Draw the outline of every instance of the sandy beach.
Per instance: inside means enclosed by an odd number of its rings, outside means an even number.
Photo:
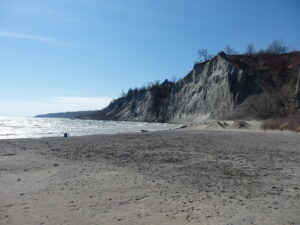
[[[285,132],[193,130],[179,130],[128,134],[100,135],[79,137],[6,140],[0,140],[0,224],[22,225],[26,224],[51,225],[89,225],[94,224],[113,225],[117,224],[126,225],[138,224],[143,225],[157,224],[170,225],[194,224],[201,225],[239,225],[243,224],[272,225],[300,225],[300,134]]]

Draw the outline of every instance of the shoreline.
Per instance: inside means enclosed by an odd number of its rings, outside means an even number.
[[[300,142],[298,134],[287,132],[242,132],[233,130],[229,131],[176,129],[176,130],[119,134],[106,134],[65,138],[59,137],[32,139],[14,139],[0,140],[0,213],[0,224],[7,224],[129,224],[241,224],[296,224],[300,222],[299,210],[300,190]]]
[[[186,126],[188,127],[180,128],[182,127],[176,128],[171,128],[164,130],[160,130],[148,131],[150,130],[135,132],[130,132],[124,133],[126,132],[114,133],[105,133],[95,134],[68,136],[67,138],[95,137],[100,136],[105,136],[110,135],[114,136],[130,134],[137,134],[135,135],[146,133],[170,132],[185,131],[190,132],[188,131],[199,132],[240,132],[251,133],[253,132],[275,134],[291,134],[300,135],[299,132],[288,130],[281,130],[265,129],[267,130],[261,129],[249,129],[227,128],[199,128],[191,126]],[[63,134],[59,136],[40,137],[16,138],[14,138],[0,139],[0,143],[2,141],[6,141],[31,140],[52,139],[56,139],[56,138],[60,139],[65,139],[63,135]]]
[[[164,123],[166,124],[158,123],[137,122],[129,121],[96,121],[84,120],[56,119],[52,118],[48,119],[26,118],[16,118],[18,119],[6,118],[0,117],[0,139],[17,139],[30,138],[53,137],[58,137],[62,136],[66,133],[68,133],[72,136],[80,136],[100,134],[128,133],[144,131],[146,130],[151,131],[166,130],[179,127],[182,125],[178,124]]]
[[[54,137],[58,138],[63,136],[66,132],[72,137],[80,137],[98,135],[110,135],[132,133],[154,132],[176,130],[181,130],[210,131],[210,130],[217,131],[221,130],[224,131],[246,131],[244,132],[253,131],[257,132],[259,131],[270,132],[274,133],[279,132],[298,132],[294,131],[286,130],[263,129],[262,126],[263,121],[253,120],[206,120],[201,122],[195,123],[188,123],[184,124],[178,123],[161,123],[145,122],[123,121],[113,121],[116,122],[124,123],[129,122],[147,124],[150,126],[134,127],[124,127],[119,130],[116,129],[112,132],[112,127],[102,128],[100,126],[98,131],[91,131],[82,129],[80,133],[78,130],[70,130],[66,129],[62,130],[60,127],[60,132],[55,131],[50,129],[51,133],[34,133],[38,131],[36,131],[29,135],[15,134],[8,134],[8,137],[4,134],[0,134],[0,140],[7,140],[30,139],[50,138]],[[164,126],[154,128],[152,124],[159,124]],[[113,122],[112,120],[107,122]]]

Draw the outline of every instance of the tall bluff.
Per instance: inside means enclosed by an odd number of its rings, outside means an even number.
[[[155,85],[150,88],[129,93],[124,97],[114,100],[110,105],[93,116],[94,119],[115,120],[143,121],[154,122],[176,122],[183,123],[200,121],[206,118],[220,119],[248,117],[256,117],[252,114],[251,107],[254,99],[265,93],[273,94],[280,93],[283,87],[287,87],[289,93],[295,93],[298,76],[298,70],[300,63],[300,52],[278,55],[272,55],[268,54],[256,56],[251,56],[239,55],[231,56],[221,53],[216,56],[209,61],[195,65],[192,71],[182,79],[174,83],[167,80],[159,85]]]

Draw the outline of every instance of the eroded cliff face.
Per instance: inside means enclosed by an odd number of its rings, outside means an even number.
[[[299,69],[299,73],[298,78],[296,83],[295,94],[294,93],[295,99],[295,105],[296,109],[300,109],[300,67]]]
[[[246,117],[251,116],[251,109],[250,101],[253,96],[258,96],[262,93],[267,91],[272,93],[280,90],[281,86],[286,86],[290,88],[291,92],[295,93],[296,86],[298,75],[298,68],[300,64],[300,53],[280,59],[286,62],[291,62],[291,57],[295,61],[292,65],[278,64],[274,64],[275,68],[268,64],[270,60],[274,60],[271,56],[259,58],[251,56],[228,56],[223,53],[221,53],[209,61],[195,65],[192,71],[182,79],[174,83],[167,81],[160,85],[115,100],[106,108],[102,110],[93,117],[97,119],[114,120],[149,121],[154,122],[174,122],[179,123],[198,122],[208,118],[217,119],[225,119],[237,117]],[[275,72],[270,73],[272,67]],[[286,77],[283,73],[289,74]]]
[[[252,78],[243,73],[243,70],[229,62],[225,55],[221,54],[211,60],[202,64],[195,65],[193,71],[184,78],[176,83],[171,96],[168,110],[170,113],[169,119],[173,122],[188,121],[196,121],[201,120],[206,117],[213,118],[226,118],[235,115],[236,107],[241,104],[250,95],[260,93],[260,88]]]

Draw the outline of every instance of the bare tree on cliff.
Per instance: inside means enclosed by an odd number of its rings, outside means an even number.
[[[253,44],[248,44],[247,49],[246,47],[246,52],[244,52],[248,55],[254,55],[255,53],[255,48]]]
[[[233,48],[228,45],[224,48],[224,50],[226,54],[231,55],[237,54],[237,53]]]
[[[197,51],[198,55],[198,56],[200,60],[200,62],[204,62],[210,60],[212,57],[212,55],[208,53],[208,50],[206,49],[201,49]]]
[[[278,40],[274,40],[269,46],[267,49],[268,54],[269,53],[280,54],[288,52],[288,47],[285,46],[282,42]]]

